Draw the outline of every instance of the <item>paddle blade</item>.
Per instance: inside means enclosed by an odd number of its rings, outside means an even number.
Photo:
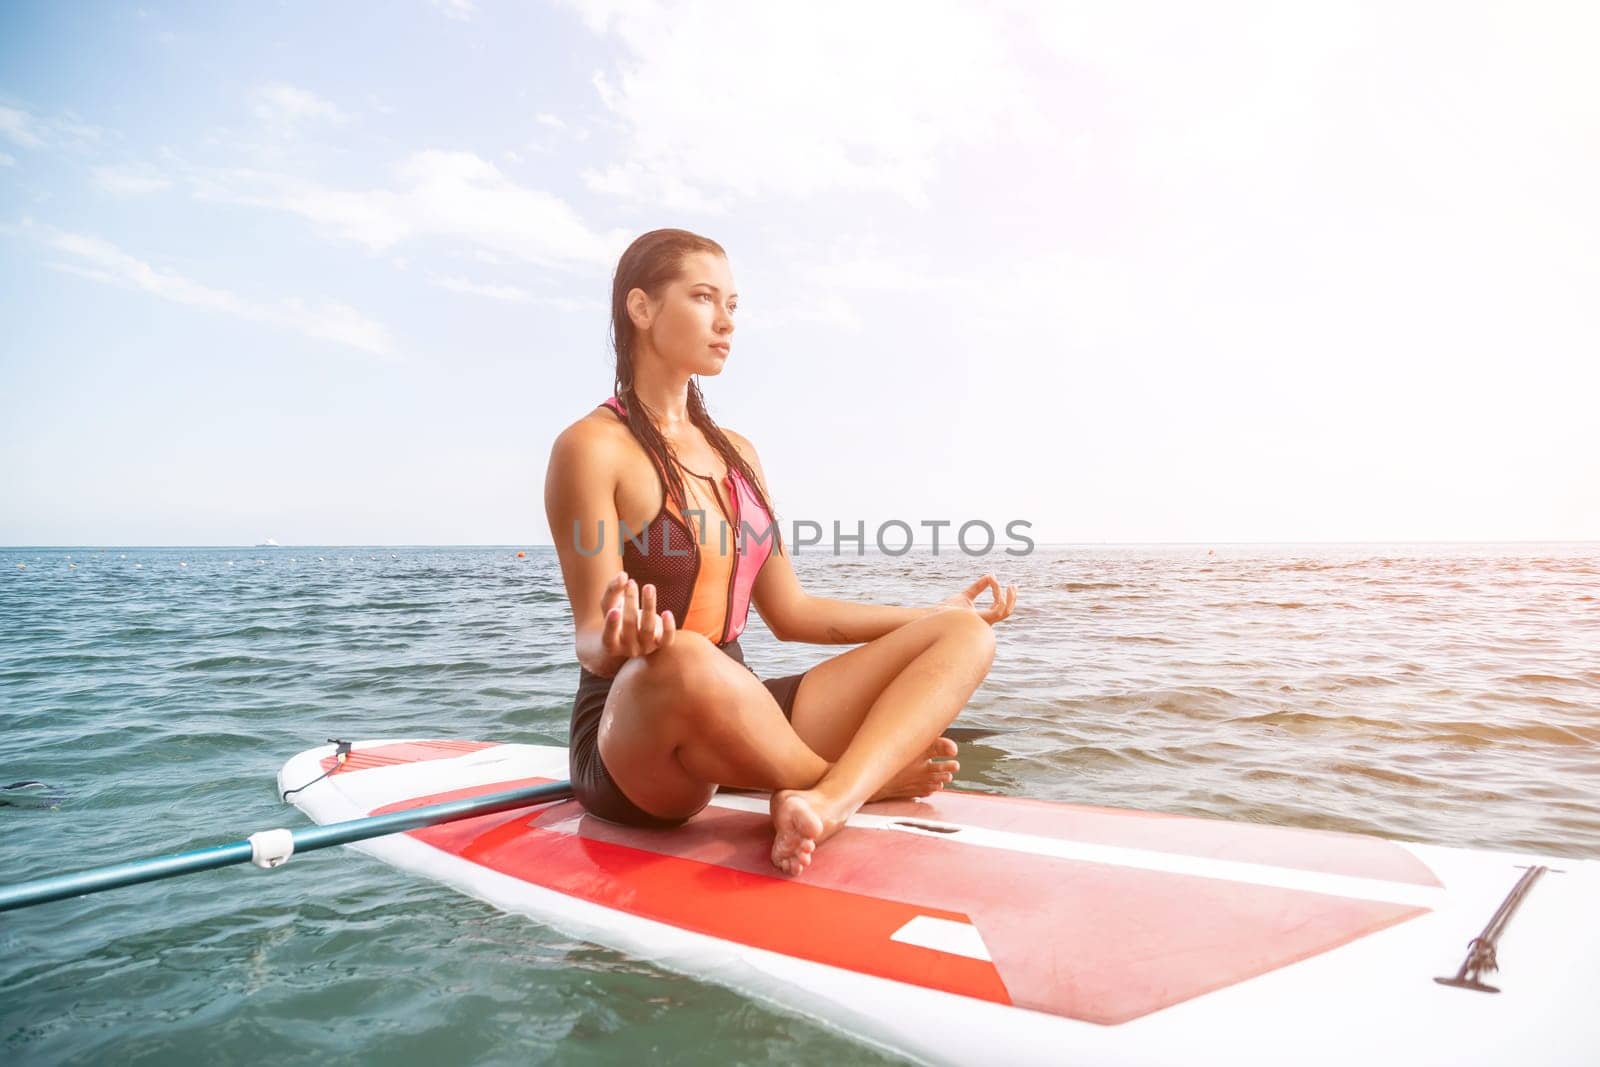
[[[951,726],[944,731],[943,735],[958,743],[967,743],[983,740],[1010,732],[1004,729],[988,727],[959,727]]]
[[[64,791],[37,780],[24,780],[0,787],[0,805],[40,809],[55,809],[68,797]]]

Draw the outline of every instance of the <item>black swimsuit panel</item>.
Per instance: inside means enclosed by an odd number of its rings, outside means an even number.
[[[606,701],[614,679],[599,676],[580,666],[580,679],[574,702],[570,728],[569,773],[575,796],[587,812],[609,821],[632,826],[667,828],[679,826],[689,818],[663,818],[644,811],[625,794],[609,773],[598,750],[598,733]],[[788,719],[792,718],[794,702],[801,682],[806,675],[802,673],[762,681]],[[716,647],[748,669],[736,639]]]

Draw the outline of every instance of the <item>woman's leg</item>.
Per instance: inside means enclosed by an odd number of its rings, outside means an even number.
[[[951,610],[925,616],[887,635],[826,662],[808,672],[796,698],[792,721],[799,740],[835,762],[814,786],[774,792],[772,808],[776,833],[773,862],[792,875],[805,868],[812,850],[907,765],[924,756],[935,739],[956,718],[993,663],[994,638],[991,626],[974,612]]]
[[[702,808],[718,786],[767,790],[804,788],[816,784],[830,765],[799,738],[765,686],[750,672],[700,634],[680,631],[671,645],[629,661],[617,675],[609,693],[598,733],[599,752],[612,778],[634,804],[651,814],[666,818],[684,817]]]
[[[802,741],[829,762],[839,759],[856,735],[878,697],[898,675],[954,624],[965,623],[974,634],[972,655],[992,658],[992,642],[970,625],[973,619],[955,620],[956,612],[941,612],[915,620],[875,640],[821,662],[806,672],[794,700],[791,722]],[[951,721],[962,709],[955,708]]]

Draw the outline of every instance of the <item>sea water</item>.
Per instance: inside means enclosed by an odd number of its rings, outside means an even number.
[[[959,788],[1464,846],[1600,857],[1600,544],[1041,547],[1028,556],[802,554],[793,562],[813,594],[893,604],[934,604],[989,569],[1021,588],[1014,616],[999,626],[995,665],[961,720],[1004,732],[963,749]],[[331,737],[430,736],[564,744],[576,671],[560,571],[549,548],[282,548],[124,549],[0,549],[0,784],[38,778],[69,793],[56,810],[0,806],[0,882],[239,839],[255,830],[306,821],[274,794],[274,773],[288,756]],[[319,1063],[611,1062],[756,1063],[893,1061],[781,1009],[576,939],[345,849],[300,856],[283,870],[226,869],[0,915],[0,1055],[7,1063]],[[752,613],[744,650],[763,676],[799,671],[840,649],[777,644]]]

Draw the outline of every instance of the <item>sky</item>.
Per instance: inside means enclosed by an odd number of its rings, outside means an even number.
[[[1587,3],[720,4],[428,2],[121,5],[8,1],[0,11],[0,545],[549,544],[541,491],[551,440],[610,393],[608,287],[617,256],[639,232],[677,225],[726,247],[741,299],[731,360],[704,388],[714,417],[754,440],[781,520],[879,524],[1026,520],[1037,543],[1600,540],[1600,10]]]

